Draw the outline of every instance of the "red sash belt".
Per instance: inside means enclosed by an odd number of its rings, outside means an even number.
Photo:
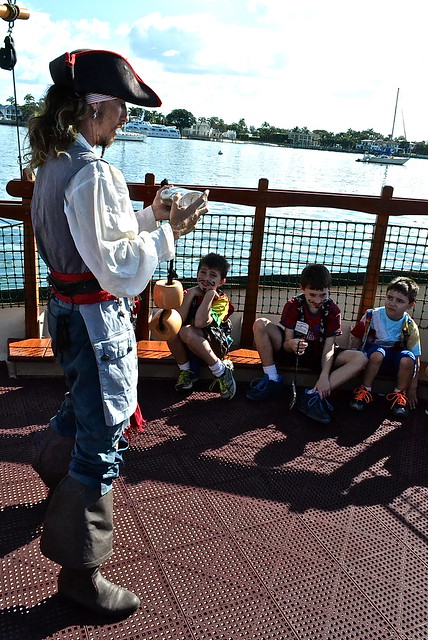
[[[86,293],[75,293],[71,296],[60,294],[51,281],[52,292],[60,299],[66,302],[77,304],[88,304],[117,299],[117,297],[100,288],[97,290]],[[97,284],[94,276],[91,272],[87,272],[76,274],[67,274],[61,273],[51,270],[50,273],[56,281],[69,285],[87,282],[93,280],[91,286],[96,287]],[[124,431],[124,435],[126,439],[130,440],[143,431],[143,424],[146,422],[142,415],[138,402],[134,413],[130,418],[130,423]],[[75,288],[78,290],[78,286]]]
[[[55,295],[59,299],[69,303],[80,304],[89,304],[117,299],[118,298],[99,287],[97,290],[83,293],[75,293],[71,295],[66,295],[64,291],[61,294],[51,282],[52,291]],[[51,270],[51,273],[54,279],[67,285],[84,283],[92,280],[96,282],[95,276],[90,272],[79,273],[77,274],[61,273]]]

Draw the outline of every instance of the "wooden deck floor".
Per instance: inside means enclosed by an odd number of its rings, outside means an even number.
[[[106,621],[55,596],[57,566],[40,555],[39,539],[46,502],[46,489],[30,466],[33,446],[61,401],[65,388],[61,378],[11,379],[0,362],[0,549],[0,639],[5,640],[428,640],[428,404],[422,401],[407,422],[393,421],[381,396],[363,418],[349,413],[347,391],[331,398],[335,408],[331,425],[323,427],[288,407],[288,392],[268,405],[255,404],[245,399],[246,383],[239,383],[235,399],[226,402],[210,391],[206,379],[188,397],[176,394],[172,380],[140,380],[141,405],[147,422],[145,432],[132,443],[115,488],[115,553],[102,569],[107,577],[137,592],[142,606],[132,617],[120,622]]]

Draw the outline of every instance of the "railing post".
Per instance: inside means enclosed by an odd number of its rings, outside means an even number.
[[[23,220],[24,260],[24,281],[25,303],[25,338],[40,338],[39,313],[39,294],[38,277],[39,273],[37,248],[30,215]],[[34,174],[27,169],[24,169],[21,178],[24,180],[34,181]],[[31,205],[31,198],[23,198],[21,203]]]
[[[262,254],[265,222],[266,216],[266,207],[260,200],[255,209],[255,213],[252,239],[249,262],[248,281],[246,292],[240,341],[242,346],[250,348],[253,344],[253,324],[256,318]],[[268,189],[269,180],[261,178],[258,183],[258,196]]]
[[[374,234],[371,245],[365,281],[363,286],[358,314],[358,318],[361,318],[365,310],[374,306],[375,299],[379,278],[383,253],[389,218],[389,213],[383,212],[377,215]],[[391,198],[393,194],[393,187],[389,186],[384,186],[381,193],[381,197],[387,205],[387,200]]]
[[[39,300],[38,277],[38,269],[37,250],[32,226],[30,218],[23,221],[24,247],[24,280],[25,302],[25,338],[39,338],[40,331],[39,324]]]
[[[140,310],[137,316],[136,329],[136,336],[137,340],[149,340],[149,322],[150,310],[151,288],[150,281],[144,290],[140,295]],[[147,173],[145,176],[145,185],[152,186],[155,184],[155,175],[151,173]],[[143,205],[144,207],[148,206],[152,203],[144,201]]]

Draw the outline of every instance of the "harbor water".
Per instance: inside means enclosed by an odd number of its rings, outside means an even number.
[[[105,158],[122,170],[128,181],[142,182],[147,172],[155,173],[157,183],[166,177],[171,184],[207,184],[223,186],[257,187],[259,178],[268,178],[270,188],[280,189],[379,195],[384,184],[394,187],[394,196],[399,197],[428,199],[428,160],[412,158],[403,166],[383,165],[355,162],[359,155],[349,153],[290,148],[248,143],[215,142],[185,139],[171,139],[147,137],[145,142],[117,141],[106,150]],[[0,129],[1,166],[0,179],[0,199],[8,198],[5,187],[10,178],[19,177],[18,150],[15,127],[2,125]],[[396,217],[395,222],[410,226],[426,226],[428,217]],[[20,127],[21,155],[25,154],[25,129]],[[325,215],[326,211],[305,209],[305,215],[316,216]],[[366,219],[372,221],[374,216],[367,215]]]
[[[167,177],[170,183],[195,184],[208,184],[224,186],[257,187],[258,178],[268,178],[270,189],[287,189],[303,191],[320,191],[369,195],[379,195],[383,186],[387,184],[394,187],[394,196],[399,197],[428,199],[428,159],[411,158],[404,166],[369,164],[355,161],[360,156],[352,153],[298,149],[248,143],[213,142],[200,140],[157,138],[146,138],[145,142],[117,141],[106,150],[105,158],[122,170],[127,180],[131,182],[142,182],[147,172],[154,173],[158,182]],[[18,151],[15,127],[2,125],[0,129],[0,147],[2,151],[0,179],[0,199],[8,198],[5,187],[9,179],[19,177]],[[420,224],[420,218],[411,219],[400,217],[401,224]],[[20,128],[22,156],[25,152],[25,128]],[[316,210],[307,213],[320,213]]]
[[[359,194],[364,195],[379,195],[383,186],[390,185],[394,188],[394,196],[401,197],[428,199],[428,160],[412,158],[403,166],[389,166],[356,162],[358,155],[349,153],[287,148],[260,144],[201,141],[197,140],[156,138],[148,137],[145,142],[127,141],[116,141],[106,151],[105,158],[122,170],[127,180],[131,182],[143,182],[146,172],[154,173],[158,183],[166,177],[171,184],[189,184],[249,187],[256,188],[260,178],[268,178],[270,188]],[[270,214],[282,219],[290,218],[318,220],[347,221],[357,223],[374,222],[375,216],[356,212],[297,207],[273,209]],[[0,125],[0,143],[2,151],[0,182],[0,199],[9,198],[5,189],[7,182],[14,177],[19,177],[18,151],[15,127]],[[397,216],[390,219],[390,224],[411,227],[413,233],[427,238],[428,216]],[[252,216],[253,211],[241,206],[222,203],[210,203],[210,214],[221,217],[228,214]],[[21,157],[25,155],[25,129],[20,129],[21,147]],[[349,250],[349,268],[354,267],[352,246]],[[16,227],[11,232],[10,243],[12,248],[15,233],[20,233]],[[0,278],[4,287],[4,268],[0,267]],[[417,261],[423,263],[425,259],[422,254]],[[224,252],[228,254],[226,238]]]

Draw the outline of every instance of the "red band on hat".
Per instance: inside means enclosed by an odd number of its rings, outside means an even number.
[[[68,52],[65,55],[65,64],[72,67],[74,66],[76,57],[75,54],[72,54]]]

